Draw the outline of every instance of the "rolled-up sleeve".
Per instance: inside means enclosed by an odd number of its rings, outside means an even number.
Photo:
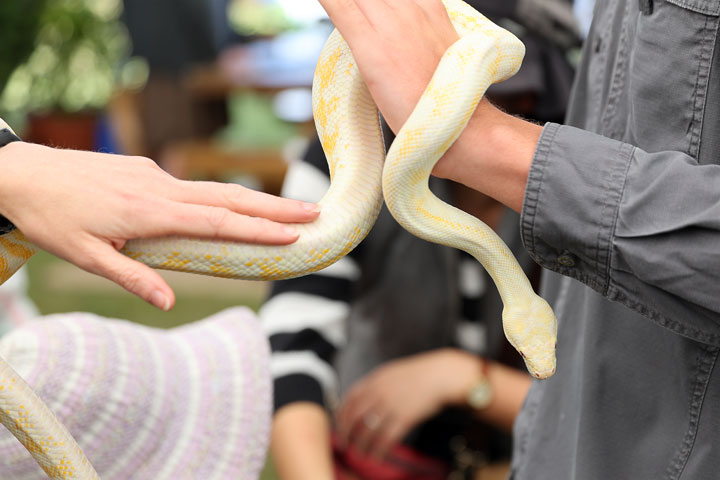
[[[612,300],[617,301],[683,335],[702,342],[720,345],[720,165],[700,165],[691,157],[680,152],[647,153],[631,145],[572,127],[547,124],[538,144],[528,180],[521,219],[521,231],[526,248],[537,262],[544,267],[582,282]]]

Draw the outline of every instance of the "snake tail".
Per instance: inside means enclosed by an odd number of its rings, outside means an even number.
[[[33,457],[50,479],[57,480],[79,479],[86,480],[99,480],[99,476],[83,453],[81,449],[67,430],[56,418],[54,414],[7,362],[0,360],[0,422],[14,435]]]

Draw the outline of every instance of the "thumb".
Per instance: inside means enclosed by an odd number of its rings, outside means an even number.
[[[171,309],[175,302],[175,297],[173,291],[164,279],[153,269],[122,254],[110,245],[98,240],[93,247],[88,260],[83,262],[74,262],[86,271],[106,278],[119,285],[131,293],[139,297],[158,308],[167,311]]]

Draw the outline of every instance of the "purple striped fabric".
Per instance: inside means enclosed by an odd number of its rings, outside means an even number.
[[[269,437],[272,396],[267,341],[253,313],[245,308],[232,308],[201,321],[171,330],[157,330],[121,320],[105,319],[86,313],[52,315],[24,325],[0,339],[0,353],[37,392],[72,433],[103,480],[216,479],[257,479],[264,464]],[[16,439],[0,428],[0,479],[45,479],[43,473]]]
[[[27,273],[26,269],[20,269],[17,273],[8,279],[0,288],[0,337],[12,329],[37,317],[38,315],[37,309],[27,294]]]

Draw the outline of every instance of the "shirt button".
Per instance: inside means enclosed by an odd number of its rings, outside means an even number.
[[[573,267],[577,264],[576,263],[574,256],[569,252],[568,251],[564,251],[558,256],[557,261],[560,265],[567,267]]]

